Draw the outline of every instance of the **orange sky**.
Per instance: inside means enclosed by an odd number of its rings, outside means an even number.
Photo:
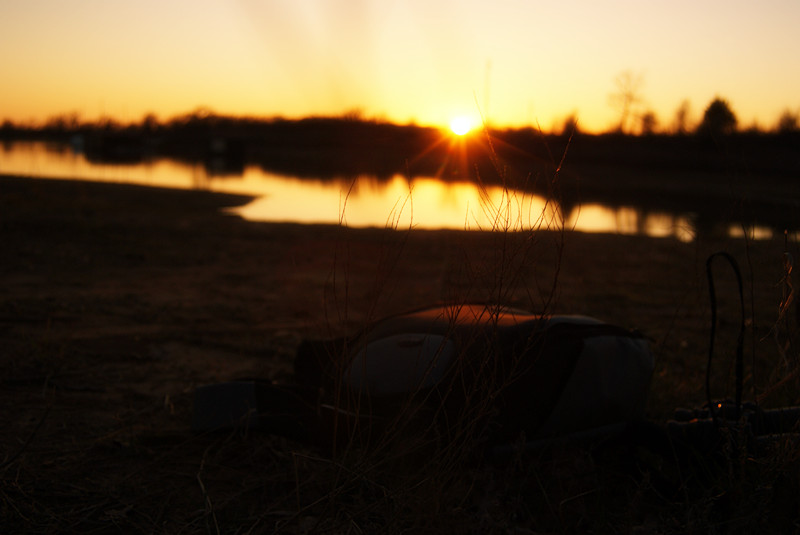
[[[188,0],[4,0],[0,24],[0,117],[20,121],[41,121],[57,113],[75,111],[88,120],[107,115],[134,122],[150,111],[165,119],[203,105],[223,114],[298,117],[314,114],[335,115],[358,107],[365,114],[403,123],[446,125],[454,115],[483,113],[498,126],[540,125],[547,130],[574,112],[584,130],[603,132],[619,121],[619,111],[610,102],[616,76],[626,70],[641,78],[642,108],[655,111],[664,127],[669,125],[682,101],[689,99],[694,121],[717,94],[727,99],[744,127],[756,123],[770,129],[783,110],[800,111],[800,73],[796,58],[800,48],[800,3],[795,0],[729,1],[688,0],[540,1],[484,0]]]

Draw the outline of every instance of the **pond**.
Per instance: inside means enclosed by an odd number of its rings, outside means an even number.
[[[494,228],[526,229],[537,228],[557,229],[562,227],[577,231],[644,235],[654,237],[673,237],[685,241],[694,240],[693,214],[689,213],[654,212],[635,206],[581,205],[563,213],[561,206],[538,195],[494,186],[482,188],[477,183],[444,181],[431,177],[408,178],[399,174],[385,180],[365,175],[333,179],[311,178],[272,173],[254,165],[248,165],[232,174],[216,174],[202,163],[193,164],[166,159],[158,159],[127,163],[111,163],[92,161],[78,148],[37,142],[15,142],[0,145],[0,173],[24,176],[89,180],[251,195],[255,198],[251,203],[230,210],[242,217],[255,221],[342,224],[353,227],[377,227],[484,230]],[[769,230],[756,228],[753,232],[755,238],[768,237]]]

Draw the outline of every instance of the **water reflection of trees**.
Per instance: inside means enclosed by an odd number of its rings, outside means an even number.
[[[793,128],[770,134],[736,133],[723,129],[724,136],[653,135],[637,136],[618,134],[591,135],[578,132],[573,135],[547,134],[528,128],[491,131],[458,138],[434,128],[364,120],[357,117],[262,120],[219,116],[208,110],[197,110],[162,124],[150,115],[139,124],[124,126],[109,120],[87,125],[68,115],[37,129],[24,129],[5,122],[0,130],[3,141],[36,137],[80,147],[90,160],[135,163],[163,157],[194,164],[202,162],[211,178],[241,175],[249,164],[277,174],[348,184],[357,176],[370,176],[383,183],[399,174],[409,177],[432,176],[444,181],[468,181],[526,191],[559,201],[566,212],[582,204],[599,203],[612,207],[635,206],[644,211],[694,215],[699,231],[738,219],[781,228],[797,228],[795,177],[800,176],[800,162],[797,158],[800,136]]]

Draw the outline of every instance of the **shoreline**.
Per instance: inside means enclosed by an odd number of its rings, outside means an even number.
[[[692,242],[700,232],[704,240],[724,239],[731,234],[733,227],[740,231],[731,237],[742,236],[741,225],[746,224],[752,240],[773,239],[782,234],[785,226],[793,217],[797,203],[792,198],[782,197],[775,191],[770,192],[771,198],[736,202],[731,198],[726,200],[713,196],[707,191],[700,191],[687,197],[687,192],[681,193],[673,188],[660,194],[661,202],[670,207],[662,214],[657,210],[646,205],[638,206],[629,197],[625,197],[642,225],[653,209],[653,215],[666,215],[675,218],[671,225],[680,225],[683,218],[690,218],[684,223],[690,227],[680,235],[680,240]],[[193,203],[221,211],[227,215],[239,217],[250,223],[256,223],[341,228],[336,222],[314,222],[273,220],[245,216],[248,205],[258,201],[263,195],[244,193],[218,191],[189,187],[180,187],[64,177],[43,177],[0,173],[0,183],[4,183],[11,196],[15,194],[13,190],[26,187],[15,182],[31,180],[45,184],[50,183],[57,189],[59,183],[86,184],[80,187],[84,189],[97,185],[102,188],[113,188],[105,193],[111,200],[130,195],[139,190],[139,198],[149,189],[161,191],[174,199],[183,193],[194,196]],[[598,230],[567,230],[572,233],[601,234],[612,236],[639,236],[649,238],[675,238],[679,234],[676,229],[669,230],[666,226],[646,235],[647,231],[641,229],[635,232],[604,229]],[[488,232],[484,230],[457,228],[413,227],[414,232],[428,231],[475,232]],[[353,230],[385,230],[385,226],[373,225],[369,226],[346,226]],[[772,227],[762,222],[773,219],[783,221],[780,225]],[[167,210],[166,197],[156,201],[162,210]],[[556,229],[535,229],[539,232],[560,232]],[[686,205],[683,211],[676,209],[680,201]],[[619,202],[612,206],[622,207],[629,206],[624,202]],[[395,229],[404,232],[410,230],[405,227]],[[800,230],[795,230],[788,233],[795,236]],[[68,186],[60,186],[65,191],[72,189]],[[657,195],[657,191],[652,191],[648,195]]]

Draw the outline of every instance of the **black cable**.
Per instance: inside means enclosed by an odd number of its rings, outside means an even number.
[[[709,409],[716,423],[716,413],[712,404],[710,381],[711,369],[716,331],[717,315],[717,305],[711,264],[715,257],[724,258],[732,268],[737,279],[741,315],[739,335],[737,341],[736,359],[735,363],[736,383],[735,401],[737,418],[741,416],[743,387],[743,346],[745,327],[745,314],[742,277],[738,264],[732,256],[725,252],[717,252],[710,255],[707,261],[706,266],[709,288],[709,292],[711,307],[711,321],[710,338],[706,377],[706,394]]]

